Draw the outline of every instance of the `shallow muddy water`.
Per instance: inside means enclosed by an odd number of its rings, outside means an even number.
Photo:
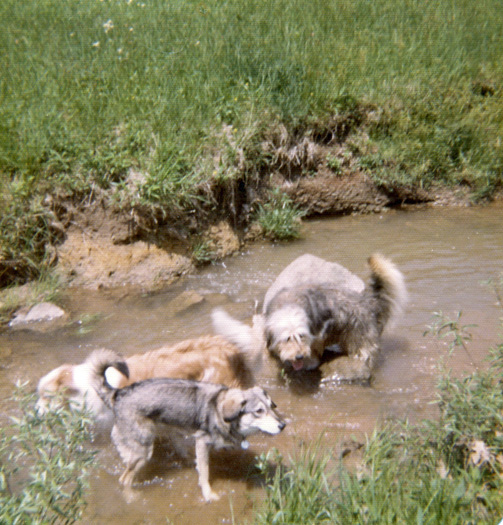
[[[168,454],[148,471],[146,482],[138,486],[133,496],[124,494],[117,483],[122,466],[115,451],[105,437],[98,445],[101,465],[93,475],[91,492],[85,518],[85,523],[164,523],[167,517],[175,523],[229,523],[252,519],[254,505],[264,495],[258,477],[250,475],[256,455],[276,446],[284,456],[294,453],[301,441],[311,441],[323,434],[323,444],[336,450],[341,440],[353,438],[362,441],[380,419],[390,417],[407,417],[413,421],[435,415],[434,400],[439,360],[447,354],[448,342],[422,335],[436,310],[452,317],[462,310],[462,324],[477,324],[471,330],[474,339],[469,345],[470,355],[459,349],[447,361],[454,374],[460,375],[484,366],[488,348],[498,340],[500,311],[494,293],[482,282],[499,276],[503,269],[503,205],[498,204],[482,208],[434,209],[310,221],[305,226],[303,239],[289,244],[262,244],[253,246],[240,255],[208,267],[161,292],[140,294],[125,290],[109,292],[71,291],[62,304],[76,321],[65,328],[43,334],[27,331],[6,332],[0,335],[0,393],[3,400],[9,396],[15,379],[29,379],[34,386],[40,376],[64,362],[80,362],[93,348],[108,347],[129,355],[211,332],[210,311],[219,305],[239,319],[250,322],[256,300],[260,301],[277,274],[296,257],[307,252],[342,264],[361,277],[366,277],[365,261],[370,253],[378,251],[390,257],[404,273],[410,296],[408,306],[402,318],[383,337],[381,359],[371,386],[337,385],[308,388],[285,384],[278,376],[275,363],[268,362],[259,382],[268,390],[289,424],[280,436],[251,438],[251,450],[215,453],[210,464],[213,488],[222,495],[220,502],[206,504],[202,501],[195,469]],[[10,404],[2,401],[2,411],[10,411]]]

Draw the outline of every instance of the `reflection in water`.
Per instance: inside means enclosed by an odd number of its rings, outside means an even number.
[[[422,336],[435,310],[452,316],[462,310],[462,323],[475,325],[470,350],[477,366],[484,366],[488,348],[497,338],[499,313],[492,290],[480,283],[501,274],[503,258],[503,205],[494,205],[484,208],[438,209],[311,221],[306,224],[303,239],[291,244],[260,244],[251,247],[243,254],[207,268],[160,293],[140,295],[123,290],[111,292],[70,291],[63,305],[74,319],[91,318],[89,325],[75,324],[54,333],[10,332],[0,335],[0,391],[2,399],[8,397],[15,379],[28,379],[35,383],[41,375],[64,362],[80,362],[92,349],[108,347],[129,355],[211,332],[210,311],[218,305],[239,319],[249,322],[256,305],[279,272],[296,257],[307,252],[338,262],[362,277],[366,276],[365,261],[372,252],[379,251],[391,258],[405,275],[411,299],[404,316],[382,339],[383,354],[371,385],[326,385],[314,388],[312,382],[295,381],[287,388],[274,362],[268,362],[260,380],[289,422],[282,435],[270,438],[259,436],[252,438],[250,451],[221,451],[214,454],[211,462],[213,487],[223,495],[219,502],[206,505],[202,501],[193,464],[172,455],[168,449],[160,452],[146,474],[146,482],[137,488],[134,499],[128,503],[117,481],[122,466],[116,452],[106,439],[99,444],[101,466],[93,480],[86,521],[97,523],[158,523],[168,517],[176,523],[225,523],[251,517],[254,500],[262,496],[261,481],[253,471],[254,456],[275,446],[286,456],[294,451],[299,440],[311,440],[322,434],[328,447],[352,436],[362,440],[362,433],[371,431],[379,418],[407,417],[413,421],[434,415],[433,399],[439,359],[446,354],[447,342]],[[471,371],[470,357],[458,351],[447,362],[456,375]],[[186,290],[200,298],[182,310],[177,297]]]

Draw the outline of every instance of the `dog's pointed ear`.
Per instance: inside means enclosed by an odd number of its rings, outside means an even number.
[[[252,390],[256,396],[260,399],[267,405],[274,409],[275,407],[276,409],[276,404],[272,400],[269,395],[262,387],[256,386],[252,388]]]
[[[222,416],[225,422],[230,422],[236,419],[240,415],[242,410],[246,403],[246,399],[241,390],[237,389],[231,389],[225,392],[225,396],[220,406]]]

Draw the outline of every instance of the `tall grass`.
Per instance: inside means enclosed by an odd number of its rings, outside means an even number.
[[[40,171],[42,176],[74,170],[91,170],[102,184],[118,178],[132,162],[145,163],[156,173],[170,170],[179,177],[194,168],[194,159],[220,122],[242,127],[254,120],[284,121],[299,124],[343,108],[348,96],[396,109],[407,106],[398,128],[433,119],[448,126],[478,112],[485,113],[501,125],[501,111],[491,115],[487,101],[473,109],[471,82],[482,80],[498,85],[501,79],[501,16],[498,1],[427,3],[411,1],[396,5],[388,0],[332,3],[297,0],[274,2],[251,1],[244,4],[152,1],[147,3],[119,1],[19,2],[8,0],[1,5],[4,35],[1,154],[3,168],[11,172]]]
[[[0,70],[0,178],[4,195],[21,186],[27,198],[47,192],[85,196],[97,188],[124,188],[131,167],[145,174],[138,196],[141,203],[188,209],[204,198],[200,188],[219,176],[240,177],[263,173],[269,157],[260,147],[266,131],[284,125],[294,137],[313,127],[325,127],[333,115],[349,113],[364,106],[371,114],[367,139],[356,147],[370,173],[380,185],[427,185],[433,182],[471,184],[481,196],[490,195],[501,182],[503,114],[502,108],[503,46],[501,6],[499,0],[422,2],[413,0],[398,3],[391,0],[340,0],[332,2],[297,0],[235,2],[140,0],[4,0],[0,6]],[[234,154],[218,155],[230,145],[225,129],[232,129]],[[2,244],[16,245],[3,230]]]

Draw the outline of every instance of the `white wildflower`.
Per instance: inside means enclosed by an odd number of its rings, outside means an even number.
[[[111,19],[107,20],[103,25],[103,29],[104,27],[105,33],[106,33],[110,32],[114,27],[113,23]]]
[[[469,460],[472,465],[476,466],[480,466],[485,464],[491,461],[491,453],[486,443],[480,440],[473,440],[469,445],[469,449],[470,453]]]

